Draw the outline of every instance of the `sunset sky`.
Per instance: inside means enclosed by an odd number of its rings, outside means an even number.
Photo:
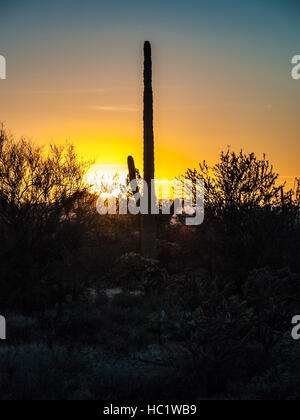
[[[151,40],[153,51],[153,73],[156,162],[156,177],[171,179],[189,167],[196,167],[199,161],[205,159],[213,163],[217,160],[219,152],[228,146],[237,151],[255,152],[259,155],[265,152],[281,175],[291,182],[294,176],[300,176],[300,81],[291,79],[292,57],[300,53],[300,0],[294,0],[188,0],[184,1],[70,0],[0,0],[0,54],[5,56],[7,61],[7,81],[0,80],[0,119],[16,136],[25,135],[42,144],[70,141],[74,143],[83,157],[92,158],[100,165],[124,165],[129,154],[135,157],[137,167],[142,168],[142,89],[143,41]]]

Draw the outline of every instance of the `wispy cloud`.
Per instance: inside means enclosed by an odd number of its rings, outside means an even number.
[[[138,112],[139,110],[138,108],[128,107],[109,106],[87,106],[89,107],[85,107],[85,109],[93,111],[100,111],[117,112]]]
[[[31,91],[32,94],[45,94],[49,95],[54,94],[54,95],[59,94],[57,95],[64,94],[79,94],[98,93],[102,93],[106,91],[106,89],[100,88],[95,88],[93,89],[68,89],[48,90],[39,90]]]
[[[108,92],[115,91],[134,90],[136,86],[113,86],[115,87],[93,88],[85,88],[53,89],[43,89],[24,91],[14,92],[19,93],[49,95],[77,94],[90,94],[88,93],[95,94]],[[169,89],[173,90],[186,88],[182,86],[170,86],[164,85],[166,86],[157,86],[157,89]]]

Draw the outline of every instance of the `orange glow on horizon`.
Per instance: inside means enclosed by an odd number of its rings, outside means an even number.
[[[271,62],[263,62],[258,68],[255,56],[246,70],[234,55],[228,57],[220,56],[225,67],[221,72],[218,66],[211,67],[215,54],[208,47],[203,51],[206,61],[199,52],[195,53],[191,48],[182,49],[172,56],[162,43],[153,46],[154,127],[155,145],[155,178],[171,180],[185,172],[187,168],[197,168],[199,162],[205,160],[211,164],[216,163],[221,151],[227,149],[228,145],[235,151],[254,152],[259,158],[265,153],[277,172],[292,186],[294,177],[300,176],[299,158],[300,152],[299,133],[300,129],[298,93],[296,87],[297,83],[288,75],[276,74]],[[18,73],[1,84],[0,119],[17,137],[25,136],[41,144],[72,142],[83,159],[93,160],[97,165],[126,165],[128,155],[132,155],[139,170],[143,173],[142,52],[136,44],[127,51],[129,57],[121,61],[119,48],[109,52],[114,59],[106,65],[100,65],[108,54],[104,47],[98,54],[96,62],[79,71],[67,60],[61,62],[62,71],[52,68],[46,72],[40,70],[24,78]],[[235,53],[243,54],[237,44]],[[120,72],[121,64],[128,70]]]

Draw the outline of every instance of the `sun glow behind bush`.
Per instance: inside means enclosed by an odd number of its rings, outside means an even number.
[[[121,185],[126,185],[128,173],[127,165],[121,165],[107,164],[103,165],[95,164],[88,171],[85,177],[85,181],[90,185],[90,191],[94,193],[101,193],[108,196],[118,197],[121,191]],[[174,196],[173,187],[173,180],[171,181],[167,179],[159,179],[155,181],[155,190],[156,194],[159,199],[168,199],[172,200]]]

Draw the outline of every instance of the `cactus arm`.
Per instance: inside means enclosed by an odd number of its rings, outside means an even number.
[[[129,176],[129,182],[134,181],[132,180],[137,180],[136,175],[136,171],[134,159],[132,156],[128,156],[127,161]],[[133,194],[135,194],[139,192],[139,188],[137,183],[136,186],[136,187],[133,191],[132,189]],[[137,205],[139,205],[139,200],[137,200]]]

